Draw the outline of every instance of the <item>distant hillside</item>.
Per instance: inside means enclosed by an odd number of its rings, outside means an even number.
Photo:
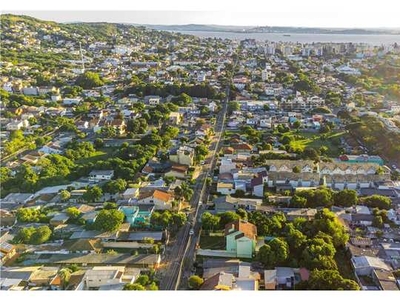
[[[207,25],[193,24],[186,25],[142,25],[152,29],[160,30],[181,31],[183,32],[188,31],[198,31],[221,32],[251,33],[277,33],[294,34],[298,33],[303,34],[353,34],[362,35],[381,34],[400,35],[400,29],[371,29],[331,28],[317,28],[295,27],[264,26],[262,27],[240,26]]]
[[[250,26],[235,26],[213,25],[209,25],[193,24],[190,24],[186,25],[142,25],[151,29],[160,30],[183,31],[203,31],[226,32],[239,32],[247,30],[251,30],[253,28]]]

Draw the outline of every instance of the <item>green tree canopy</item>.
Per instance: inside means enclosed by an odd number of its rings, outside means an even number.
[[[371,195],[373,196],[366,197],[362,199],[362,201],[366,206],[374,208],[385,209],[387,210],[391,208],[391,204],[392,202],[390,198],[385,196],[377,195]]]
[[[204,212],[202,215],[201,219],[202,223],[202,228],[208,230],[214,230],[220,228],[220,218],[218,215],[214,215],[209,212]]]
[[[234,212],[228,211],[229,212],[225,212],[218,215],[220,218],[220,226],[221,228],[225,228],[225,225],[232,222],[236,221],[240,219],[240,216]]]
[[[334,194],[333,197],[334,204],[337,206],[345,207],[349,207],[357,204],[357,200],[358,200],[357,196],[357,192],[354,190],[345,189]]]
[[[103,194],[102,189],[98,186],[92,186],[94,187],[89,187],[86,191],[82,196],[83,199],[88,202],[95,202],[99,200]]]
[[[106,231],[113,232],[117,231],[120,227],[124,219],[124,215],[121,211],[114,209],[103,209],[98,214],[94,224],[95,228],[102,231]]]
[[[360,290],[359,285],[355,281],[348,279],[343,278],[338,271],[334,270],[315,270],[311,272],[310,277],[307,284],[307,289],[312,290]]]
[[[128,283],[124,286],[123,290],[141,290],[139,291],[147,290],[143,286],[137,283]]]
[[[103,191],[107,193],[115,194],[124,192],[125,191],[127,186],[127,182],[123,179],[119,178],[119,179],[108,181],[103,187]]]
[[[272,267],[278,266],[280,264],[285,262],[289,257],[289,246],[286,241],[279,238],[275,238],[267,244],[263,245],[260,249],[258,254],[260,260],[265,266]]]
[[[103,81],[97,73],[88,71],[78,77],[75,83],[77,85],[83,88],[84,89],[92,89],[92,88],[101,86],[105,83]]]
[[[188,285],[190,289],[194,290],[198,290],[200,288],[204,281],[202,278],[196,275],[192,275],[188,280]]]
[[[81,212],[75,207],[70,207],[65,210],[67,211],[65,211],[68,216],[72,219],[76,219],[80,216]]]

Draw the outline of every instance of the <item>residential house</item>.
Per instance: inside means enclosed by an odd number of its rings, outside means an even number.
[[[239,208],[241,208],[245,209],[249,211],[254,210],[256,210],[258,206],[262,204],[262,200],[260,199],[246,198],[234,198],[229,195],[225,196],[222,196],[217,198],[213,200],[214,206],[215,204],[215,209],[214,209],[216,213],[221,213],[229,211],[235,211]]]
[[[154,209],[157,210],[163,210],[170,209],[172,208],[172,204],[173,196],[166,192],[156,189],[155,190],[148,192],[141,193],[137,202],[139,204],[149,204],[154,205]]]
[[[276,272],[276,279],[278,288],[286,289],[290,289],[294,288],[295,280],[295,276],[293,268],[287,267],[277,267],[275,268]]]
[[[102,246],[100,242],[100,239],[71,239],[73,240],[68,240],[63,243],[62,248],[66,250],[70,253],[79,253],[83,254],[92,253],[98,253],[102,250]]]
[[[150,106],[155,106],[159,104],[160,104],[160,99],[162,99],[158,96],[147,96],[149,97],[145,97],[145,99]]]
[[[229,195],[235,193],[236,189],[235,191],[234,184],[232,183],[218,182],[217,185],[217,192],[222,194],[223,195]]]
[[[125,267],[115,266],[110,266],[108,267],[94,267],[93,269],[87,270],[83,278],[84,286],[84,290],[98,290],[105,286],[113,286],[115,290],[122,289],[125,284],[134,282],[138,276],[138,274],[129,276],[128,277],[124,276]]]
[[[257,234],[257,230],[256,226],[250,223],[240,220],[234,222],[228,223],[225,227],[226,251],[236,254],[236,257],[252,258],[255,251],[256,239]]]
[[[49,223],[53,226],[57,226],[63,224],[64,224],[69,220],[69,216],[65,213],[61,212],[54,215],[54,217],[50,219]]]
[[[168,172],[165,173],[165,176],[169,176],[181,179],[186,179],[188,175],[188,171],[189,169],[188,165],[177,164],[173,164]]]
[[[0,228],[13,226],[16,222],[16,215],[13,213],[9,211],[4,209],[0,209]]]
[[[89,173],[89,181],[92,182],[99,182],[105,180],[111,180],[114,175],[114,171],[112,170],[94,170]]]
[[[126,200],[136,198],[139,196],[139,188],[127,188],[123,194],[122,193],[122,198]]]
[[[11,193],[1,200],[2,204],[2,205],[6,203],[25,204],[34,199],[34,194],[28,193]]]
[[[265,185],[268,181],[268,177],[266,171],[262,171],[264,172],[259,172],[255,178],[251,179],[250,185],[252,190],[252,194],[253,196],[262,197],[264,196],[264,183]]]
[[[376,270],[381,270],[390,271],[393,269],[388,265],[381,259],[377,257],[361,256],[358,257],[352,257],[351,260],[352,265],[355,272],[357,276],[372,276],[373,271]]]
[[[74,105],[79,105],[82,101],[83,103],[83,99],[81,97],[78,97],[74,98],[65,98],[62,100],[62,104],[65,105],[71,106]]]
[[[124,213],[126,220],[130,225],[132,227],[138,227],[138,226],[142,227],[150,224],[150,219],[155,207],[155,205],[149,204],[139,204],[141,205],[133,206],[121,206],[117,209]]]
[[[16,250],[15,246],[5,241],[1,241],[0,244],[0,253],[1,265],[2,265],[12,258],[16,254]]]
[[[175,125],[177,125],[181,123],[183,119],[183,118],[182,114],[178,112],[171,112],[169,116],[169,123]]]
[[[226,173],[230,173],[232,170],[236,169],[236,163],[231,159],[224,157],[222,157],[220,162],[219,171],[220,174]]]
[[[380,269],[375,269],[372,274],[372,278],[373,280],[380,290],[389,291],[398,291],[400,290],[396,282],[396,279],[392,272]]]
[[[172,149],[169,154],[169,159],[173,162],[183,165],[192,166],[193,164],[194,157],[195,153],[193,148],[186,146],[180,146],[180,147],[176,149]]]
[[[113,119],[111,123],[111,127],[113,127],[118,135],[123,135],[125,132],[126,128],[126,124],[124,120],[122,119]]]
[[[205,280],[201,287],[200,286],[200,290],[232,290],[234,286],[234,283],[235,279],[233,275],[228,273],[222,272],[220,272]]]
[[[12,121],[6,125],[6,130],[8,131],[12,131],[21,130],[23,128],[27,128],[29,127],[29,123],[28,120],[14,120]]]

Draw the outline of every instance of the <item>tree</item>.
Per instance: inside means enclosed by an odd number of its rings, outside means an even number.
[[[313,148],[306,148],[301,155],[302,158],[305,159],[315,160],[319,160],[319,154],[318,150],[317,150]]]
[[[84,89],[91,89],[95,87],[101,86],[105,83],[103,81],[97,73],[88,71],[78,77],[75,83],[77,85],[83,88]]]
[[[240,217],[240,219],[244,220],[248,220],[248,216],[247,211],[241,208],[239,208],[239,210],[238,208],[236,212]]]
[[[121,225],[124,219],[124,213],[120,211],[115,209],[112,209],[108,210],[104,209],[99,212],[99,213],[94,223],[94,227],[99,230],[113,232],[117,231]]]
[[[391,204],[392,202],[390,198],[385,196],[377,195],[373,195],[371,196],[363,198],[362,201],[365,205],[369,207],[373,207],[381,209],[385,209],[387,210],[391,208]]]
[[[39,222],[40,218],[40,211],[36,209],[28,208],[19,208],[16,214],[18,222]]]
[[[301,127],[301,122],[299,120],[295,120],[297,121],[293,122],[293,128],[298,129]]]
[[[147,289],[141,285],[136,283],[130,284],[132,283],[128,283],[124,286],[123,290],[140,290],[142,291]]]
[[[139,284],[143,286],[146,286],[149,282],[149,277],[146,275],[141,275],[136,279],[135,283]]]
[[[147,290],[151,290],[156,291],[154,290],[159,290],[159,289],[156,283],[154,282],[152,282],[147,286]]]
[[[333,197],[334,204],[337,206],[345,207],[349,207],[357,204],[357,200],[358,200],[357,196],[357,192],[354,190],[345,189],[334,194]]]
[[[343,278],[337,270],[313,270],[310,275],[307,286],[309,290],[360,290],[359,285],[355,281],[348,279]]]
[[[94,145],[96,149],[100,149],[100,148],[104,147],[104,143],[103,139],[99,138],[96,138],[94,141]]]
[[[188,285],[190,289],[194,290],[198,290],[200,288],[204,281],[202,278],[196,275],[192,275],[188,280]]]
[[[220,220],[220,225],[223,229],[224,228],[226,224],[236,221],[240,219],[240,216],[234,212],[229,211],[227,212],[226,212],[219,214]]]
[[[98,186],[92,186],[94,187],[89,187],[86,192],[82,195],[82,198],[86,201],[91,202],[95,202],[99,200],[103,194],[102,189]]]
[[[345,228],[339,221],[334,213],[325,208],[319,211],[318,211],[312,223],[312,229],[316,234],[320,231],[332,237],[333,244],[335,247],[344,246],[348,240],[349,236],[346,232]]]
[[[38,228],[33,233],[31,237],[30,243],[33,244],[37,245],[40,244],[47,242],[50,238],[52,233],[51,229],[47,226],[42,226]]]
[[[299,195],[296,194],[291,198],[289,206],[295,208],[302,208],[306,207],[307,203],[307,199],[304,197],[299,196]]]
[[[383,224],[384,224],[382,217],[383,216],[377,215],[376,215],[373,217],[372,226],[379,228],[383,228]]]
[[[61,190],[60,193],[60,197],[62,201],[66,201],[70,199],[71,195],[69,191],[67,190]]]
[[[172,213],[172,225],[177,229],[181,227],[186,223],[187,219],[186,214],[182,212]]]
[[[105,202],[103,206],[103,209],[108,209],[106,210],[113,209],[117,209],[117,204],[113,202]]]
[[[337,266],[335,262],[334,257],[336,250],[331,241],[327,241],[321,238],[314,238],[308,242],[308,244],[302,253],[301,257],[302,259],[300,264],[305,267],[312,269],[337,269]]]
[[[260,261],[266,266],[270,267],[274,267],[284,262],[288,259],[289,255],[289,246],[286,241],[279,238],[275,238],[267,244],[264,245],[260,248],[258,253]]]
[[[28,244],[30,243],[32,235],[35,232],[35,228],[33,227],[24,227],[20,229],[14,239],[17,243]]]
[[[301,168],[298,166],[293,167],[293,171],[292,169],[293,173],[300,173],[301,172]]]
[[[234,111],[238,111],[240,108],[240,106],[238,102],[234,101],[230,101],[228,104],[228,112],[231,113]]]
[[[318,188],[320,189],[312,190],[304,190],[296,192],[296,195],[307,199],[307,207],[311,207],[313,208],[322,206],[327,207],[329,207],[333,205],[332,192],[330,189],[324,188]]]
[[[66,214],[72,219],[76,219],[80,216],[81,212],[75,207],[70,207],[66,209]]]
[[[126,190],[127,184],[127,183],[124,179],[118,178],[120,179],[112,180],[110,181],[105,184],[103,188],[104,192],[107,192],[113,194],[121,193]]]
[[[201,218],[202,226],[203,229],[207,230],[211,230],[218,229],[219,227],[220,221],[220,217],[217,215],[212,215],[212,214],[208,212],[204,212]]]
[[[184,107],[185,106],[189,105],[193,101],[191,97],[185,93],[181,93],[180,95],[171,99],[171,103],[175,104],[175,105]]]
[[[58,271],[58,276],[60,277],[62,289],[65,290],[67,287],[71,276],[71,272],[73,272],[68,268],[63,268]]]
[[[33,227],[24,227],[20,229],[15,238],[15,241],[19,243],[28,244],[36,244],[36,245],[44,243],[50,239],[52,232],[48,226],[41,226],[36,229]]]
[[[286,239],[289,245],[291,253],[301,253],[301,250],[307,240],[307,237],[299,230],[294,227],[293,223],[288,223],[285,229],[286,230],[288,231],[286,237]]]

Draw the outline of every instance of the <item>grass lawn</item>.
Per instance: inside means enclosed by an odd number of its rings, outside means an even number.
[[[94,152],[92,156],[86,158],[82,158],[76,161],[79,164],[85,164],[91,162],[95,162],[100,160],[104,160],[110,157],[114,151],[114,149],[112,148],[104,148],[95,152]]]
[[[338,249],[336,253],[334,258],[337,264],[338,268],[339,271],[343,278],[350,279],[357,281],[354,275],[354,272],[351,265],[350,259],[347,257],[344,249]]]
[[[298,135],[304,138],[290,142],[290,146],[296,151],[298,150],[303,151],[307,147],[318,149],[322,146],[326,146],[328,148],[327,155],[335,157],[340,155],[339,147],[336,145],[341,145],[338,143],[336,144],[332,141],[339,139],[346,132],[336,132],[330,133],[326,135],[325,139],[321,139],[321,134],[317,133],[305,132],[299,132]]]
[[[205,249],[220,250],[224,250],[225,248],[225,241],[224,237],[212,236],[201,236],[200,239],[200,248]]]

